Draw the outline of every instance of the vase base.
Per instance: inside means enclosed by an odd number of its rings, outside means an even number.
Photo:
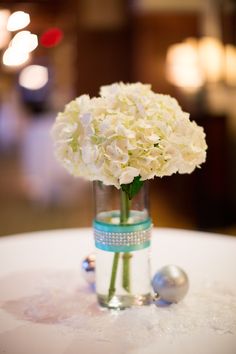
[[[97,294],[97,297],[99,305],[106,308],[111,309],[115,309],[120,310],[131,307],[135,306],[139,306],[150,305],[152,302],[152,297],[150,293],[143,295],[116,295],[112,297],[112,298],[108,303],[107,299],[107,295],[105,295]]]

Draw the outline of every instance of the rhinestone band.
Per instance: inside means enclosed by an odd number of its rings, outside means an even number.
[[[109,232],[98,230],[95,227],[94,231],[95,243],[97,248],[114,252],[129,252],[133,250],[143,249],[150,245],[151,233],[151,227],[147,228],[149,229],[139,231],[127,232]]]

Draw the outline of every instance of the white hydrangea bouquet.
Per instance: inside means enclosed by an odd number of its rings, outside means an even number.
[[[100,303],[109,307],[123,307],[114,305],[118,302],[124,303],[130,295],[130,256],[137,248],[137,242],[145,248],[148,243],[150,224],[145,221],[148,217],[146,207],[136,215],[131,203],[140,192],[145,181],[158,177],[167,176],[177,173],[190,173],[206,160],[206,151],[207,147],[203,128],[198,126],[194,121],[190,121],[188,113],[183,112],[177,101],[168,95],[158,94],[151,90],[151,86],[138,83],[130,84],[116,83],[111,85],[101,87],[99,97],[91,98],[87,95],[82,95],[66,105],[64,112],[58,114],[52,132],[57,158],[72,175],[79,176],[91,181],[100,181],[100,188],[107,186],[113,186],[121,194],[119,210],[113,211],[108,216],[106,208],[95,218],[95,240],[97,248],[103,252],[113,253],[113,261],[108,270],[109,286],[101,286],[101,296]],[[119,268],[118,263],[120,254],[123,254],[123,279],[119,297],[115,284]],[[96,264],[96,272],[99,273],[98,258]],[[96,275],[105,278],[105,274]],[[106,258],[102,253],[101,260]],[[111,234],[116,243],[111,238],[108,234]],[[110,230],[106,224],[111,224]],[[132,241],[133,233],[136,238]]]

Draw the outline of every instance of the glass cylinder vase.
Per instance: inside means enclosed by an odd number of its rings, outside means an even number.
[[[113,186],[107,186],[97,181],[94,185],[95,217],[93,225],[96,250],[96,290],[98,301],[101,306],[113,309],[122,309],[137,305],[139,306],[151,304],[151,297],[150,264],[149,259],[152,221],[149,216],[148,197],[148,189],[145,183],[138,193],[130,200],[126,192]]]

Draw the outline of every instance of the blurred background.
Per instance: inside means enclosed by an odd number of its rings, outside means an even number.
[[[91,226],[93,213],[91,184],[68,175],[55,161],[50,136],[50,129],[57,113],[68,101],[81,94],[98,95],[99,86],[117,81],[150,83],[155,91],[176,97],[185,111],[191,112],[191,118],[204,127],[207,137],[208,150],[207,163],[190,175],[176,175],[151,181],[151,211],[155,226],[204,230],[236,235],[236,15],[236,0],[98,0],[42,0],[38,1],[10,1],[0,2],[0,236],[35,230]]]

